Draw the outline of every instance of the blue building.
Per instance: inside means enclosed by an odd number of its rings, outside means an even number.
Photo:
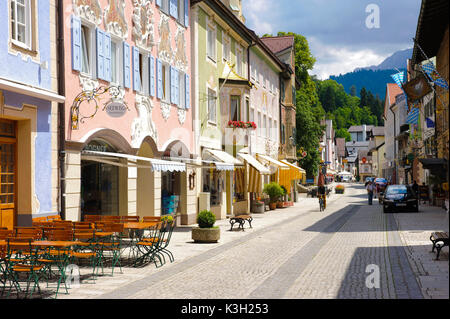
[[[16,225],[22,226],[30,224],[33,217],[55,214],[58,210],[58,140],[58,103],[64,103],[64,97],[58,94],[57,72],[56,17],[56,0],[1,0],[0,5],[0,75],[0,226],[11,228]]]

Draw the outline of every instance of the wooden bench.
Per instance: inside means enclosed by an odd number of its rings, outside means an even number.
[[[435,247],[437,250],[437,255],[435,260],[439,260],[439,257],[441,249],[446,246],[449,246],[449,236],[448,232],[433,232],[430,237],[431,242],[432,240],[433,245],[432,252],[434,252]]]
[[[239,215],[230,218],[230,222],[231,226],[230,231],[234,230],[233,229],[234,224],[238,223],[239,224],[238,229],[242,229],[244,232],[244,225],[246,221],[247,221],[251,229],[252,227],[251,223],[253,219],[251,216],[252,215]]]

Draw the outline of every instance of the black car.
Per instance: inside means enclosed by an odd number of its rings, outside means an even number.
[[[418,198],[411,186],[407,185],[388,185],[384,193],[382,202],[383,206],[383,213],[394,211],[404,210],[418,212],[419,210],[419,203]]]

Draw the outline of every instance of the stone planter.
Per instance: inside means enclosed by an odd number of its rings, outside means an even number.
[[[275,202],[273,203],[269,203],[269,206],[270,210],[275,210],[277,206],[277,203]]]
[[[276,207],[279,208],[284,208],[283,203],[284,202],[279,201],[277,202],[276,203]]]
[[[253,203],[252,206],[252,213],[263,213],[265,212],[264,203]]]
[[[344,194],[344,191],[346,190],[342,189],[335,189],[335,193],[338,194]]]
[[[217,243],[220,238],[220,229],[219,227],[215,228],[204,228],[194,227],[196,228],[192,228],[192,239],[197,243]]]

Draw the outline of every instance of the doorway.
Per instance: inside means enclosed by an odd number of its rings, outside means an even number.
[[[15,224],[16,198],[16,141],[16,123],[15,121],[0,119],[0,226],[12,230]]]

